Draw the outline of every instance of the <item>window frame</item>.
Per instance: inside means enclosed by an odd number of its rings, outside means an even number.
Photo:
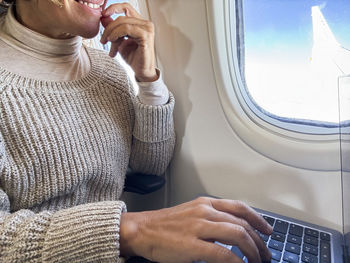
[[[259,153],[282,164],[304,169],[326,171],[339,171],[340,167],[339,129],[338,125],[320,125],[322,122],[317,123],[297,121],[293,122],[273,117],[257,107],[246,90],[240,72],[237,53],[237,39],[236,34],[237,30],[236,19],[236,0],[206,0],[208,29],[213,68],[218,93],[225,116],[231,127],[243,142]]]

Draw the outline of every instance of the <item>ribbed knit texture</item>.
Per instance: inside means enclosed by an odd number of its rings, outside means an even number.
[[[116,61],[107,56],[104,52],[88,48],[88,54],[91,61],[91,69],[88,75],[78,80],[62,82],[45,81],[25,78],[0,68],[0,262],[119,262],[119,234],[120,214],[126,209],[124,203],[118,200],[123,190],[125,175],[128,165],[134,170],[145,173],[162,174],[170,162],[174,146],[174,135],[172,113],[175,100],[171,94],[169,103],[162,106],[145,106],[137,100],[124,70]]]

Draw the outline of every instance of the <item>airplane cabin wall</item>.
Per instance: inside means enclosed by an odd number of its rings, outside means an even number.
[[[323,172],[299,169],[278,163],[259,154],[240,140],[228,123],[222,109],[216,88],[209,41],[206,6],[204,0],[150,0],[148,4],[150,17],[156,26],[156,50],[158,57],[158,64],[162,70],[164,79],[169,88],[176,98],[175,119],[177,142],[174,158],[170,168],[170,176],[167,180],[168,186],[161,194],[156,194],[159,204],[163,204],[162,198],[166,195],[170,205],[174,205],[191,200],[203,194],[226,198],[243,200],[250,205],[300,219],[310,221],[325,226],[335,228],[341,231],[341,188],[339,172]],[[154,205],[155,200],[154,195],[150,202]]]

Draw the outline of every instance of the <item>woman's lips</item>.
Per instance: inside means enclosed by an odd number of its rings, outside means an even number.
[[[104,4],[104,2],[98,1],[88,1],[80,0],[76,0],[77,3],[84,5],[92,9],[101,11],[101,8]]]

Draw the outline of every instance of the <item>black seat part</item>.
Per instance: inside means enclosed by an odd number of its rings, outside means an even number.
[[[136,173],[129,170],[127,173],[125,182],[124,191],[129,192],[137,193],[138,194],[142,194],[142,195],[151,193],[160,189],[164,186],[165,182],[164,176],[150,175],[140,173]]]

